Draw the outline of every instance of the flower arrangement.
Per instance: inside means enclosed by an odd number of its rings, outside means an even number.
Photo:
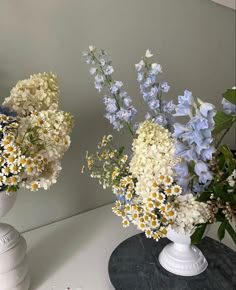
[[[70,145],[70,135],[73,125],[73,118],[71,114],[58,110],[58,103],[59,91],[56,74],[51,73],[34,74],[28,79],[19,81],[11,91],[9,97],[5,98],[2,107],[0,107],[0,191],[10,192],[15,191],[21,187],[36,191],[40,188],[48,189],[50,185],[56,183],[57,178],[61,169],[61,163],[60,161]]]
[[[235,159],[228,147],[222,143],[222,139],[236,120],[236,89],[231,89],[226,91],[223,96],[223,112],[217,112],[214,105],[193,97],[192,93],[186,89],[183,95],[178,97],[177,105],[171,100],[164,99],[164,95],[171,89],[167,83],[157,79],[162,72],[161,64],[149,61],[152,56],[150,49],[136,66],[137,78],[141,94],[148,108],[144,122],[135,122],[137,111],[132,104],[132,99],[123,88],[123,83],[112,78],[114,70],[110,59],[104,50],[98,51],[94,46],[90,46],[88,51],[83,52],[86,62],[91,65],[90,73],[94,78],[95,88],[100,92],[104,89],[107,93],[103,98],[106,110],[105,116],[117,131],[125,129],[133,135],[132,154],[125,154],[124,147],[117,148],[114,144],[112,135],[104,136],[102,140],[98,145],[98,153],[86,155],[88,168],[91,172],[91,177],[98,179],[100,184],[105,188],[111,188],[116,197],[116,204],[113,208],[113,212],[122,218],[122,223],[125,228],[132,223],[145,232],[146,237],[157,240],[166,236],[169,226],[178,232],[192,235],[192,243],[196,243],[201,239],[207,224],[219,221],[218,238],[223,239],[226,230],[236,243],[236,234],[230,223],[233,219],[235,212],[236,199],[235,182],[236,178]],[[183,116],[188,120],[181,123],[176,120]]]

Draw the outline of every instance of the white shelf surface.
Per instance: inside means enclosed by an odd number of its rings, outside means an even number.
[[[110,282],[108,274],[108,262],[111,254],[118,244],[130,236],[139,232],[133,225],[127,228],[122,228],[121,219],[113,214],[111,209],[112,205],[110,204],[64,220],[28,232],[23,235],[27,241],[28,249],[28,257],[31,274],[31,285],[30,290],[105,290],[110,290],[114,289]]]
[[[113,205],[110,204],[49,225],[33,230],[23,234],[27,242],[28,248],[28,256],[31,275],[31,285],[30,290],[113,290],[108,274],[108,264],[109,258],[114,249],[123,241],[127,238],[140,232],[132,225],[127,228],[122,228],[121,219],[113,214],[111,209]],[[217,227],[212,226],[208,235],[213,238],[216,238],[216,231]],[[235,246],[228,236],[224,243],[235,250]]]

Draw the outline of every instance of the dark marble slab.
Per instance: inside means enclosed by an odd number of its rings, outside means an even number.
[[[109,275],[112,284],[116,290],[209,290],[236,290],[236,253],[231,249],[219,242],[207,237],[203,239],[198,246],[205,256],[208,262],[208,268],[202,273],[196,276],[188,277],[178,276],[170,273],[161,267],[158,260],[159,254],[165,245],[171,242],[165,238],[156,242],[152,239],[147,239],[144,234],[138,234],[122,242],[113,252],[110,258],[108,267]]]

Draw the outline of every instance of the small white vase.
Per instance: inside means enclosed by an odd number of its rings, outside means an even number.
[[[176,232],[170,228],[168,228],[167,238],[173,242],[165,246],[161,252],[159,256],[159,261],[162,267],[168,271],[174,274],[182,276],[194,276],[199,274],[203,272],[207,268],[208,264],[204,256],[200,250],[195,246],[191,245],[191,240],[190,235],[180,234]]]
[[[29,290],[30,280],[27,260],[26,253],[26,248],[27,248],[25,239],[20,235],[16,229],[9,225],[4,223],[0,223],[0,290]],[[16,199],[16,193],[7,194],[6,192],[0,191],[0,217],[3,217],[12,207]]]
[[[0,218],[1,218],[11,209],[15,202],[16,198],[16,192],[13,192],[9,193],[9,194],[4,191],[0,191]]]

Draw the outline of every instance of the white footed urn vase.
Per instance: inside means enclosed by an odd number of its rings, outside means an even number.
[[[9,225],[4,223],[0,223],[0,290],[29,290],[30,280],[28,266],[26,255],[26,248],[27,248],[25,239],[20,235],[16,229]],[[11,193],[7,194],[6,192],[2,191],[0,193],[0,218],[2,217],[10,210],[14,203],[16,198],[16,193]]]
[[[186,234],[177,233],[172,228],[168,228],[167,238],[173,242],[164,247],[159,256],[159,261],[162,267],[168,271],[174,274],[182,276],[194,276],[199,274],[203,272],[207,268],[208,264],[204,256],[200,250],[195,246],[191,245],[191,240],[190,235]]]

